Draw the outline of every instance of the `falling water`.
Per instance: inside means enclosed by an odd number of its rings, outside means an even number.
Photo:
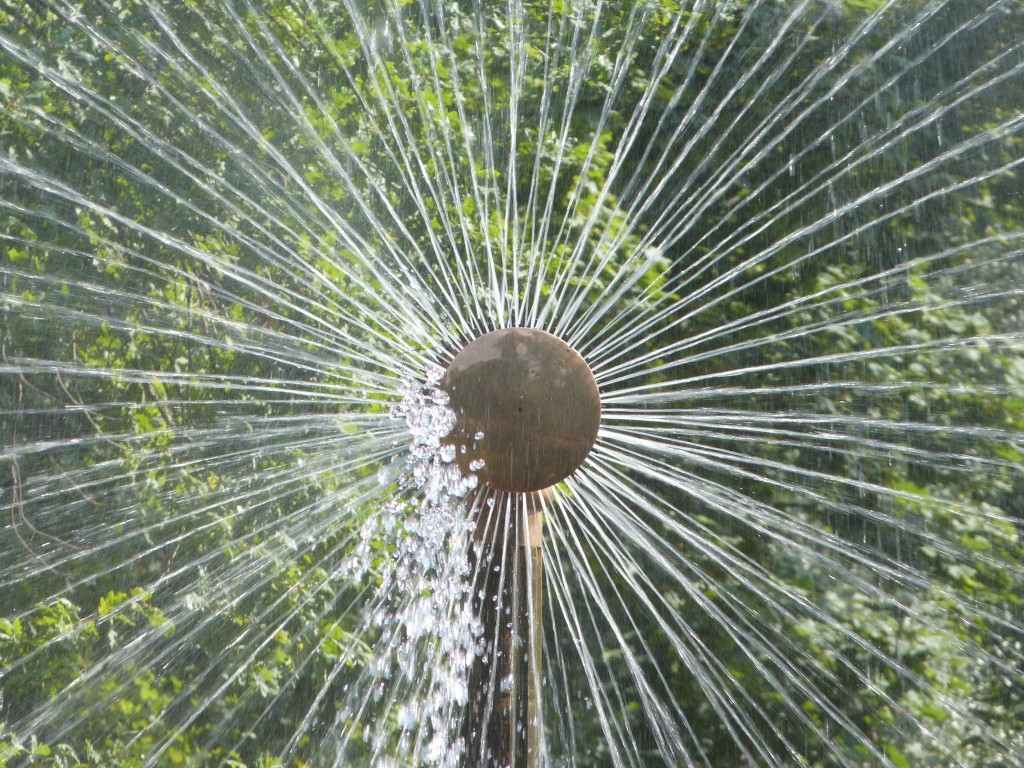
[[[492,329],[524,326],[553,332],[583,354],[601,389],[601,432],[583,467],[544,495],[540,766],[1024,766],[1024,545],[1024,304],[1024,5],[1018,0],[587,0],[440,2],[429,0],[12,0],[0,12],[0,765],[454,765],[471,763],[460,720],[489,649],[474,611],[474,522],[486,504],[514,511],[520,498],[479,488],[455,466],[441,373],[464,343]]]

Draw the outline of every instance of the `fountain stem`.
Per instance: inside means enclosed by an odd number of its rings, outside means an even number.
[[[516,615],[526,619],[525,626],[520,625],[516,634],[524,641],[525,648],[522,655],[525,660],[526,668],[520,679],[520,683],[525,683],[526,709],[524,724],[526,731],[526,768],[535,768],[541,764],[542,726],[542,654],[543,566],[542,543],[543,515],[542,493],[527,495],[526,524],[521,531],[526,535],[520,537],[520,550],[525,568],[523,579],[527,586],[523,610]]]
[[[465,768],[534,768],[540,765],[542,749],[541,714],[542,608],[542,500],[539,493],[507,495],[507,508],[480,518],[470,556],[474,574],[474,608],[483,628],[484,653],[475,660],[470,672],[470,699],[463,725],[463,736],[466,747]]]

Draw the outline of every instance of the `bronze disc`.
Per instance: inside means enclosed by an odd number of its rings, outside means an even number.
[[[465,345],[449,366],[440,385],[449,395],[458,421],[448,440],[456,446],[458,464],[464,472],[474,472],[483,484],[498,490],[525,492],[541,490],[564,480],[582,464],[596,440],[600,419],[600,398],[595,378],[583,358],[567,344],[548,332],[514,327],[488,333]]]

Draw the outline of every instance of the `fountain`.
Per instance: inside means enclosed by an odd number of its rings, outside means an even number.
[[[1024,700],[1024,507],[1024,210],[1024,8],[1018,0],[580,0],[440,3],[433,0],[19,0],[0,15],[0,765],[463,766],[1022,767]]]
[[[489,492],[473,508],[476,543],[470,552],[474,614],[483,630],[483,651],[473,663],[468,681],[470,702],[461,727],[469,764],[493,766],[532,766],[541,765],[541,723],[542,523],[544,494],[568,477],[585,461],[597,437],[600,418],[600,397],[594,376],[578,353],[553,335],[540,331],[514,328],[491,332],[469,342],[449,364],[441,383],[457,420],[448,438],[460,469],[480,479]]]

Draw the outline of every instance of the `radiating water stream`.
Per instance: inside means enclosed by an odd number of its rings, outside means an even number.
[[[440,373],[466,341],[493,329],[525,325],[554,333],[583,354],[601,387],[602,424],[593,453],[574,475],[544,495],[540,766],[734,767],[1024,766],[1024,504],[1024,4],[1019,0],[473,0],[7,0],[0,16],[0,765],[474,765],[459,719],[474,694],[473,658],[488,659],[471,593],[483,563],[472,522],[488,502],[512,515],[522,500],[473,487],[452,462]]]

